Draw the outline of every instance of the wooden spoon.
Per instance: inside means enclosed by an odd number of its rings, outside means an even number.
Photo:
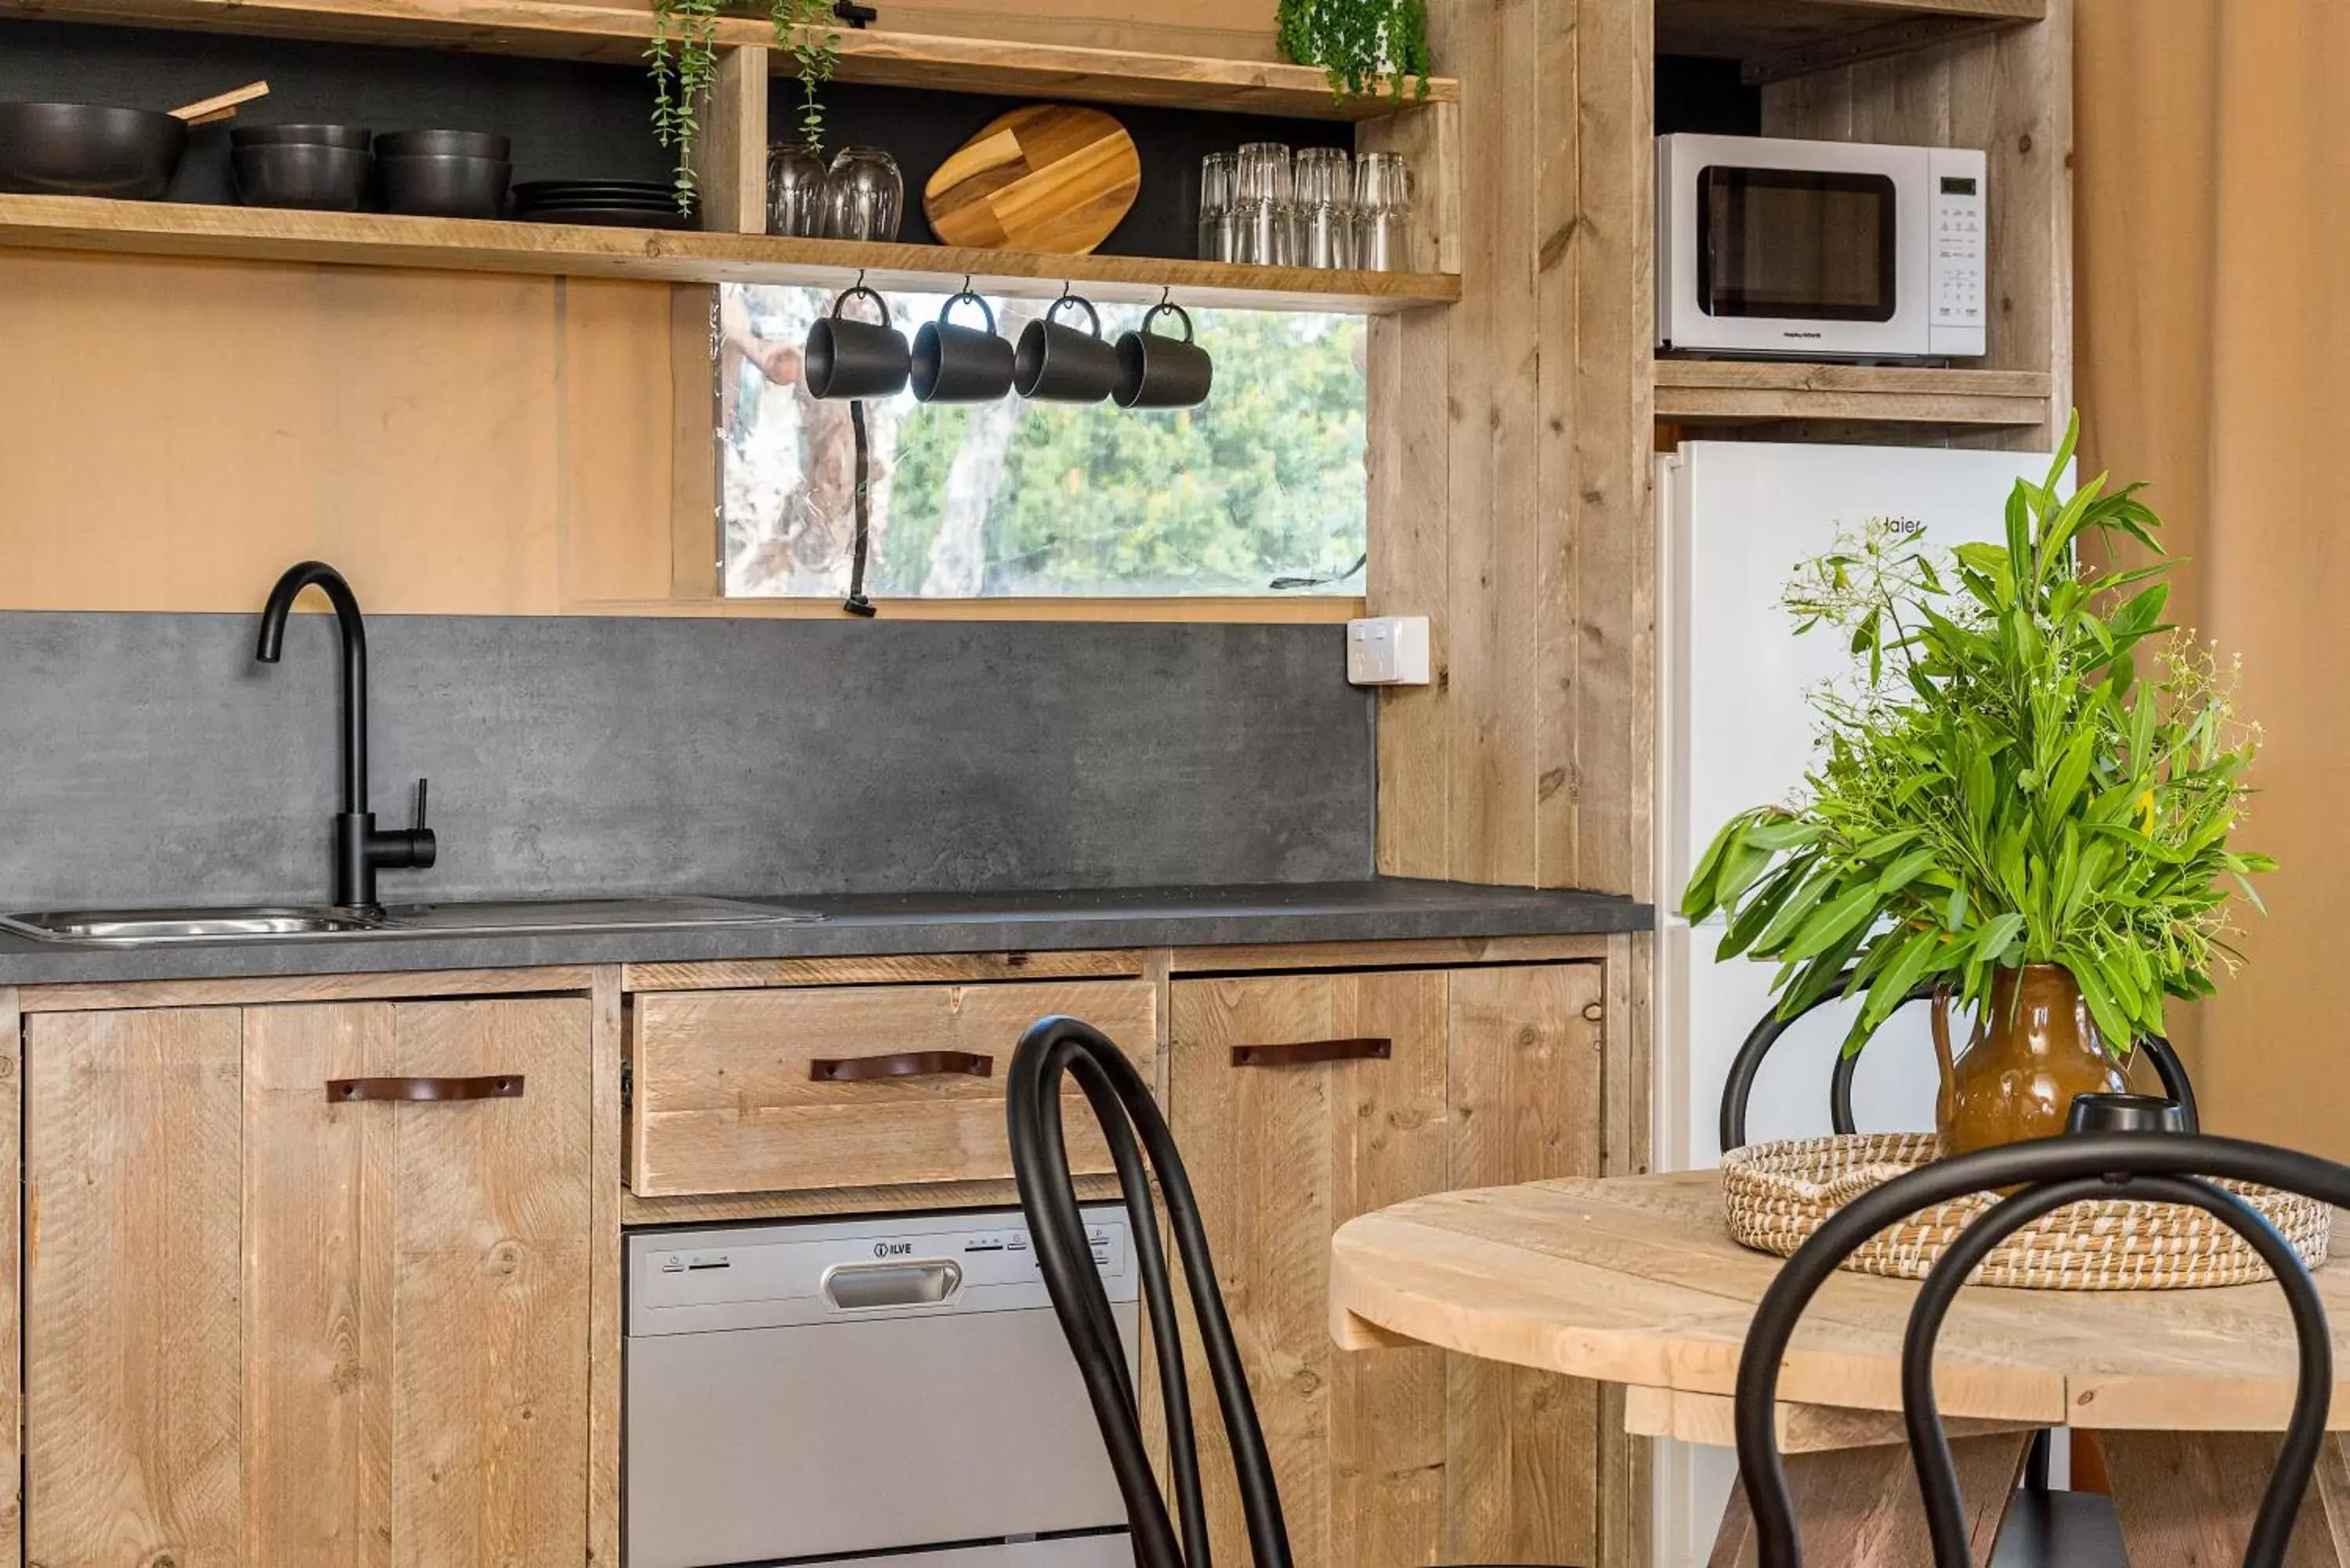
[[[192,126],[234,118],[240,106],[265,96],[271,91],[266,80],[252,82],[239,88],[169,111],[172,115]]]

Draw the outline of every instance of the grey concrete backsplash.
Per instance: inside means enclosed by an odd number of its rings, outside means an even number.
[[[385,901],[596,893],[968,890],[1328,880],[1368,876],[1372,867],[1373,719],[1369,695],[1347,686],[1341,628],[1315,627],[387,617],[369,621],[373,807],[387,826],[406,822],[415,778],[428,775],[441,862],[432,871],[383,873]],[[253,661],[254,617],[140,613],[0,613],[0,908],[325,898],[338,776],[338,657],[330,618],[297,616],[276,668]]]

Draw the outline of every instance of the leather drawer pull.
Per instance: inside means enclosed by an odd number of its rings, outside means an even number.
[[[986,1078],[993,1075],[993,1056],[959,1051],[946,1050],[906,1053],[842,1059],[815,1059],[810,1062],[810,1081],[823,1083],[845,1083],[929,1075],[965,1075]]]
[[[1388,1060],[1392,1055],[1392,1041],[1382,1036],[1273,1044],[1239,1045],[1231,1049],[1233,1066],[1284,1066],[1351,1060]]]
[[[329,1102],[400,1101],[422,1102],[522,1097],[525,1080],[522,1075],[494,1075],[472,1077],[375,1077],[330,1080],[325,1086]]]

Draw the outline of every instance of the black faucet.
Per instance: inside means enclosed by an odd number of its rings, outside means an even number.
[[[296,597],[307,587],[318,587],[335,611],[340,633],[343,680],[341,808],[334,819],[334,903],[338,907],[371,913],[380,909],[376,895],[377,869],[431,868],[438,857],[435,836],[425,826],[428,782],[419,779],[412,829],[378,832],[369,804],[367,669],[364,621],[358,603],[342,574],[325,563],[308,560],[290,567],[273,587],[262,617],[255,657],[261,663],[278,663],[286,618]]]

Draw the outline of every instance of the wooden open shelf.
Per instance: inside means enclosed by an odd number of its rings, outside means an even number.
[[[2048,0],[1655,0],[1658,53],[1740,59],[1748,84],[1768,83],[1950,42],[1959,38],[2045,19]]]
[[[1409,84],[1405,95],[1339,99],[1319,67],[845,28],[840,30],[837,79],[888,86],[1350,120],[1378,119],[1424,101]],[[0,16],[639,64],[651,30],[650,11],[641,6],[588,4],[573,0],[0,0]],[[715,27],[722,47],[757,47],[774,42],[771,26],[756,19],[723,19]],[[1425,102],[1458,102],[1458,81],[1430,78]]]
[[[1450,275],[1323,271],[1124,256],[1065,256],[926,245],[794,239],[712,232],[678,232],[0,194],[0,246],[459,271],[608,277],[691,283],[734,282],[845,286],[860,274],[882,291],[951,292],[969,275],[975,288],[998,296],[1047,297],[1072,284],[1097,300],[1149,302],[1170,288],[1180,305],[1379,314],[1458,300],[1461,280]]]
[[[1689,425],[1740,425],[1782,421],[1862,421],[1933,425],[2016,427],[2043,425],[2049,417],[2053,379],[2046,372],[1864,366],[1802,362],[1659,359],[1655,362],[1655,413],[1657,420]]]

